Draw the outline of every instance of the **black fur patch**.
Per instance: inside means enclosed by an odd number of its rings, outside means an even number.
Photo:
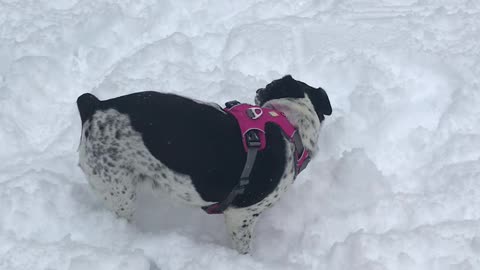
[[[273,99],[290,98],[304,98],[307,93],[321,122],[324,120],[324,115],[331,115],[332,111],[331,105],[328,97],[325,91],[321,88],[316,89],[300,81],[295,80],[292,76],[288,75],[280,79],[275,80],[263,88],[257,90],[257,100],[260,106]]]

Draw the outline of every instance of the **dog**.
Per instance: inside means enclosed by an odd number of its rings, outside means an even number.
[[[173,94],[149,91],[135,93],[103,101],[88,93],[81,95],[77,100],[82,126],[81,139],[79,149],[79,165],[86,176],[91,187],[108,208],[121,217],[131,220],[134,212],[137,186],[145,183],[152,189],[179,201],[193,206],[204,207],[224,200],[237,184],[246,162],[247,154],[242,143],[242,137],[237,120],[218,105],[203,102]],[[244,192],[236,197],[224,212],[225,222],[234,247],[239,253],[246,254],[250,252],[254,228],[260,214],[266,209],[272,206],[293,182],[296,176],[294,159],[295,145],[285,137],[281,128],[274,123],[266,123],[265,128],[266,148],[258,152]],[[314,88],[287,75],[256,91],[255,104],[260,107],[273,109],[282,113],[297,130],[304,146],[312,158],[317,152],[317,142],[322,122],[332,111],[328,96],[322,88]]]

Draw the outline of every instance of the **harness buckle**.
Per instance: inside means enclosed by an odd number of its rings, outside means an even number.
[[[256,148],[261,146],[261,141],[257,131],[252,129],[253,130],[248,131],[245,135],[246,142],[248,147],[252,147]]]

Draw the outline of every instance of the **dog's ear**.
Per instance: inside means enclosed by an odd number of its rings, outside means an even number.
[[[267,85],[267,89],[269,86],[273,90],[280,93],[279,94],[279,95],[283,95],[286,97],[292,96],[292,97],[301,95],[300,92],[301,91],[300,86],[296,80],[290,75],[286,75],[280,79],[273,81],[271,84]]]
[[[321,88],[317,88],[319,89],[308,89],[307,92],[308,95],[319,117],[326,115],[331,115],[332,113],[332,109],[327,93]]]

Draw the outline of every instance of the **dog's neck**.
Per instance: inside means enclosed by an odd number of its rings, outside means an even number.
[[[310,153],[312,157],[316,155],[317,151],[317,145],[321,124],[312,104],[309,98],[305,97],[306,98],[286,98],[271,100],[265,103],[263,107],[271,108],[283,112],[288,119],[301,135],[302,142],[304,146]]]

